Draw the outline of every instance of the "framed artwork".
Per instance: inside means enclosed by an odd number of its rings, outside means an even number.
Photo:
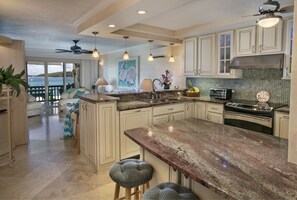
[[[139,66],[138,65],[138,61],[139,57],[132,57],[134,58],[130,58],[130,60],[124,61],[126,60],[122,60],[118,62],[118,87],[131,88],[137,88],[138,86],[139,73],[138,70]]]

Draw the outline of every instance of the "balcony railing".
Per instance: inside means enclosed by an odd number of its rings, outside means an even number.
[[[62,94],[64,90],[64,86],[62,85],[55,85],[53,86],[48,86],[48,101],[52,102],[57,101],[61,99],[61,94]],[[29,86],[28,89],[28,94],[29,94],[35,97],[36,101],[40,102],[44,102],[45,100],[45,94],[46,94],[45,90],[45,86]]]

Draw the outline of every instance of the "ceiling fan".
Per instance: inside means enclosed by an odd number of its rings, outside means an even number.
[[[277,24],[282,18],[281,16],[275,15],[275,13],[290,13],[294,11],[294,6],[288,6],[281,8],[280,9],[280,5],[278,1],[268,0],[259,6],[259,13],[247,16],[264,16],[260,18],[257,21],[258,24],[263,27],[271,27]]]
[[[67,53],[82,54],[92,54],[93,52],[94,51],[84,50],[86,49],[81,49],[81,47],[79,46],[77,46],[77,42],[78,44],[79,40],[71,40],[74,42],[74,46],[72,46],[71,45],[70,50],[62,49],[54,49],[57,51],[54,53]]]
[[[294,6],[288,6],[281,8],[280,9],[280,5],[278,1],[268,0],[268,1],[259,6],[259,13],[253,15],[253,16],[257,16],[264,15],[270,13],[289,13],[294,11]]]

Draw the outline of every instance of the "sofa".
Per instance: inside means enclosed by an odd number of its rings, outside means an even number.
[[[85,88],[71,88],[62,93],[61,98],[59,101],[58,106],[59,112],[63,112],[65,110],[66,106],[72,104],[77,103],[79,99],[78,96],[79,95],[83,94],[87,94],[91,93]]]
[[[42,114],[42,110],[43,104],[40,102],[36,102],[36,100],[34,96],[30,95],[28,95],[27,98],[27,117],[37,116],[41,116]]]

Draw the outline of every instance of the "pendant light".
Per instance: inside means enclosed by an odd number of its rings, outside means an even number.
[[[171,47],[171,55],[169,59],[170,64],[171,63],[174,63],[175,61],[173,55],[173,47],[174,43],[170,43]]]
[[[125,40],[125,52],[123,56],[123,60],[129,60],[129,56],[127,50],[127,40],[129,37],[130,36],[125,36],[123,37]]]
[[[99,53],[97,49],[96,48],[96,34],[97,36],[98,32],[93,31],[95,32],[91,32],[94,34],[95,40],[95,47],[92,54],[92,57],[97,58],[98,58],[100,54]]]
[[[154,41],[152,40],[148,40],[148,41],[150,44],[150,53],[148,57],[148,61],[150,62],[154,60],[154,59],[151,52],[151,43]]]

